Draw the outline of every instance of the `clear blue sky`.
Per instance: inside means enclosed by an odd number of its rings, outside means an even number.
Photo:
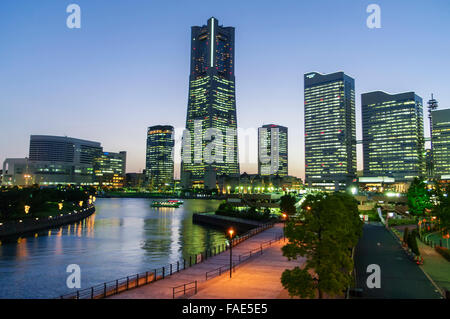
[[[343,0],[214,1],[210,0],[171,1],[125,0],[0,0],[0,7],[0,164],[7,157],[28,157],[29,134],[63,135],[99,141],[106,151],[128,151],[128,172],[140,171],[145,165],[146,128],[151,125],[168,124],[182,128],[185,123],[188,90],[190,31],[191,25],[202,25],[213,15],[222,25],[236,27],[236,79],[238,126],[248,130],[271,122],[289,127],[289,174],[304,176],[303,106],[303,74],[312,71],[325,73],[343,71],[356,79],[357,133],[360,139],[360,93],[381,90],[391,93],[414,91],[426,101],[433,92],[443,108],[450,108],[450,2],[446,0],[387,0],[383,1]],[[71,3],[77,3],[82,9],[82,29],[67,29],[66,24],[66,7]],[[366,7],[372,3],[381,5],[382,29],[368,29]],[[256,163],[241,163],[241,171],[256,172]],[[428,136],[428,123],[425,127]]]

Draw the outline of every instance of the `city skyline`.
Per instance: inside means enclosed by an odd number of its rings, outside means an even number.
[[[448,3],[442,2],[426,11],[442,18],[421,23],[421,5],[396,4],[380,1],[383,25],[379,30],[368,29],[365,24],[367,3],[339,6],[328,1],[306,5],[286,1],[285,15],[270,16],[269,12],[276,9],[275,5],[263,2],[259,8],[238,3],[227,8],[205,5],[197,12],[181,10],[187,4],[180,4],[174,13],[170,4],[155,6],[162,17],[157,17],[154,9],[147,12],[153,19],[138,22],[133,16],[146,17],[146,13],[127,10],[125,3],[108,4],[107,13],[100,3],[91,4],[86,1],[78,1],[83,13],[83,24],[80,30],[70,30],[65,27],[65,6],[46,3],[33,5],[35,17],[29,10],[17,9],[13,2],[3,3],[7,10],[2,10],[0,28],[6,39],[5,46],[10,49],[0,51],[0,59],[4,76],[0,78],[0,105],[5,106],[3,126],[9,137],[0,141],[0,159],[25,156],[30,134],[64,135],[102,142],[106,149],[114,151],[126,150],[128,154],[127,172],[141,171],[145,166],[145,132],[148,126],[163,124],[184,127],[187,98],[187,75],[189,67],[189,27],[214,16],[225,25],[233,25],[236,29],[237,115],[240,128],[256,128],[272,121],[290,129],[289,152],[289,174],[304,178],[303,95],[302,74],[314,71],[326,74],[342,70],[356,80],[357,140],[362,139],[360,93],[381,90],[392,94],[414,90],[426,102],[433,92],[442,110],[450,106],[450,95],[445,89],[445,76],[450,69],[444,57],[450,45],[444,40]],[[169,52],[154,53],[150,39],[162,32],[153,29],[156,25],[165,27],[162,43],[170,46]],[[341,44],[336,37],[343,32],[353,32],[359,48]],[[310,26],[307,13],[321,13],[328,20],[322,25]],[[258,169],[256,163],[241,163],[241,172],[255,173]],[[108,31],[113,22],[104,18],[109,16],[119,17],[120,28]],[[255,9],[255,14],[245,19],[231,14],[238,9],[245,13]],[[410,36],[425,44],[417,47],[404,46]],[[432,43],[436,52],[430,57],[426,43]],[[358,158],[358,171],[362,168],[361,149]],[[172,14],[178,22],[171,24],[167,18]],[[425,118],[425,136],[429,136],[428,122]],[[175,176],[179,178],[179,165],[175,165]],[[128,39],[126,47],[116,40]],[[113,50],[119,47],[125,50],[119,54]],[[291,17],[298,15],[298,26]],[[12,11],[11,15],[2,16],[5,11]],[[135,37],[127,38],[131,32],[136,32]],[[29,56],[26,50],[33,50],[34,55]],[[321,7],[325,2],[328,6],[326,11]],[[285,35],[277,37],[280,29]],[[404,42],[398,40],[398,36],[403,36]],[[325,50],[333,45],[335,50]],[[276,21],[285,23],[276,26]],[[330,24],[336,28],[327,29]],[[304,50],[305,46],[314,50]]]

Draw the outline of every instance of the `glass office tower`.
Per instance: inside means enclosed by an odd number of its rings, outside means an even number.
[[[217,175],[239,175],[237,136],[236,131],[237,127],[236,114],[234,61],[235,52],[234,36],[235,28],[219,26],[218,20],[212,17],[208,20],[207,25],[199,26],[193,26],[191,32],[191,62],[189,84],[189,92],[186,125],[186,131],[183,137],[181,177],[182,186],[186,188],[198,187],[210,189],[216,188]],[[206,158],[205,152],[209,152],[213,156],[213,160]],[[211,152],[207,145],[214,141],[213,151]]]
[[[99,186],[106,186],[116,188],[120,188],[124,186],[126,170],[126,151],[122,151],[118,153],[110,152],[104,152],[100,155],[94,159],[94,170],[95,180]]]
[[[397,182],[406,182],[411,180],[415,177],[423,176],[425,172],[423,113],[422,98],[412,92],[403,93],[391,95],[380,91],[361,94],[362,104],[363,153],[364,171],[364,177],[392,177]]]
[[[432,139],[434,171],[435,178],[439,179],[446,180],[450,179],[450,109],[444,109],[431,112],[433,128]]]
[[[287,127],[271,124],[264,125],[258,129],[258,174],[262,176],[272,176],[277,175],[281,177],[288,175],[288,131]]]
[[[146,165],[146,182],[151,188],[158,189],[164,188],[173,184],[174,166],[173,156],[174,138],[173,136],[174,130],[173,126],[165,125],[149,126],[147,133]]]
[[[306,184],[310,187],[337,190],[343,189],[356,178],[356,139],[355,116],[355,80],[342,72],[327,74],[322,74],[315,72],[304,74],[304,110],[305,126],[305,166]]]

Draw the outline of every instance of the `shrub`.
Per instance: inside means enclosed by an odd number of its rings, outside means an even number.
[[[450,261],[450,250],[446,248],[438,246],[436,246],[435,249],[438,253],[442,255],[447,261]]]

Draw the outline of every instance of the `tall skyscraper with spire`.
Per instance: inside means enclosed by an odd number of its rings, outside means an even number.
[[[182,186],[186,188],[198,187],[209,189],[216,188],[217,177],[221,175],[239,175],[237,136],[236,102],[235,95],[234,54],[235,49],[234,38],[235,28],[219,26],[217,19],[213,17],[208,20],[207,25],[199,26],[193,26],[191,30],[191,62],[189,82],[189,92],[186,125],[186,130],[183,136],[181,175]],[[211,155],[208,159],[207,153]]]

